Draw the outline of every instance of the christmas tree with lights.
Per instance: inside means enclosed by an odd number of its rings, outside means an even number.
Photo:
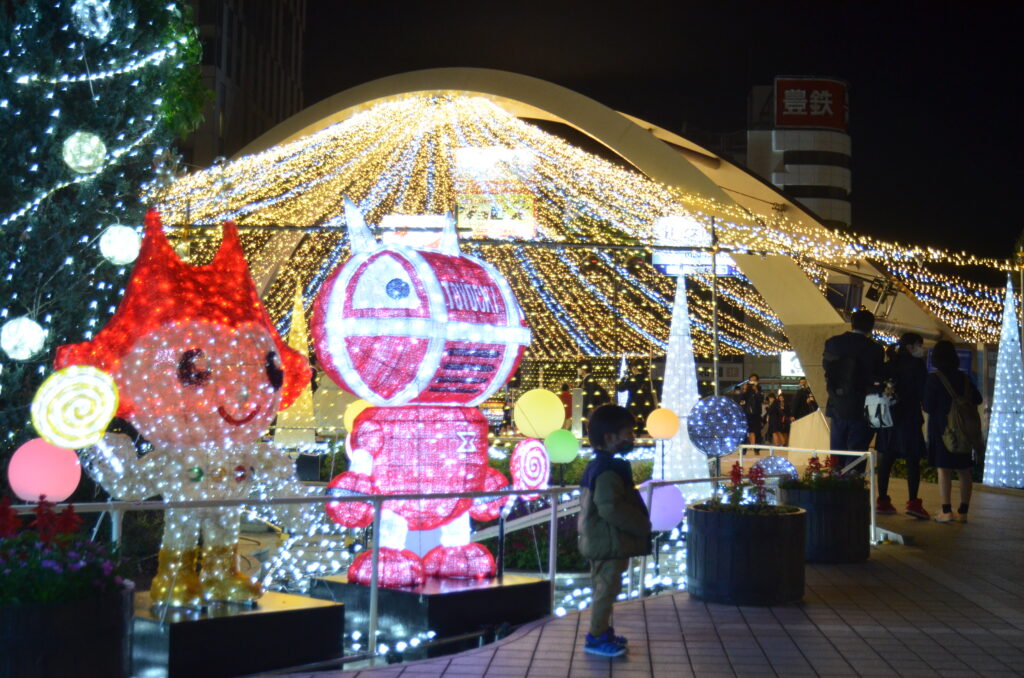
[[[187,4],[173,0],[13,0],[0,7],[0,155],[6,163],[0,178],[0,402],[0,470],[12,448],[34,435],[29,424],[29,406],[38,384],[51,371],[54,347],[91,338],[115,309],[138,248],[144,206],[138,198],[143,188],[171,169],[175,156],[170,145],[198,125],[205,96],[199,73],[199,45]]]
[[[665,369],[665,379],[661,406],[675,412],[680,421],[679,430],[674,437],[663,442],[664,450],[655,452],[653,477],[657,479],[684,479],[708,477],[708,465],[706,455],[696,448],[690,440],[687,427],[687,418],[690,411],[701,398],[698,389],[684,275],[679,275],[677,280]],[[710,495],[711,486],[701,483],[678,486],[688,501]]]
[[[1016,488],[1024,487],[1024,457],[1021,446],[1024,441],[1024,361],[1022,357],[1015,296],[1012,281],[1008,278],[1004,304],[1002,325],[998,351],[994,392],[988,431],[983,478],[985,484]]]

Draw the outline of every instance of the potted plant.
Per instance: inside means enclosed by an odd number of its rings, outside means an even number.
[[[41,499],[27,530],[12,508],[10,498],[5,496],[0,501],[0,676],[96,676],[111,677],[128,676],[130,664],[129,626],[133,615],[131,582],[121,577],[117,560],[106,546],[77,534],[81,521],[69,504],[59,515],[53,511],[53,505]]]
[[[866,478],[858,473],[842,475],[836,472],[834,458],[829,454],[823,466],[817,456],[811,458],[801,478],[780,482],[780,501],[806,510],[808,514],[806,540],[806,561],[814,563],[845,563],[860,562],[868,558],[870,543],[870,514],[869,493]]]
[[[690,506],[687,510],[687,588],[692,598],[705,601],[737,605],[771,605],[796,602],[802,599],[804,592],[804,539],[806,512],[798,507],[768,504],[763,469],[752,467],[745,483],[741,465],[737,462],[732,468],[725,500],[718,493],[706,503]]]

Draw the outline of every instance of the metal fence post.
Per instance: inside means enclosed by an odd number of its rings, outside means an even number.
[[[551,584],[551,604],[550,608],[553,613],[555,608],[556,598],[557,549],[558,538],[557,529],[557,523],[558,493],[554,493],[550,495],[550,511],[551,509],[549,528],[549,576]]]
[[[648,554],[643,554],[641,561],[641,565],[639,581],[639,598],[644,598],[646,572],[647,570]],[[645,488],[649,514],[653,516],[653,496],[654,486],[653,481]]]
[[[115,546],[119,546],[122,536],[123,517],[124,513],[121,509],[115,509],[110,511],[111,527],[111,541]]]
[[[876,484],[875,467],[875,456],[869,450],[866,454],[867,458],[869,481],[869,498],[870,532],[869,543],[874,544],[877,540],[877,532],[875,506],[877,488]]]
[[[377,653],[377,632],[378,618],[380,539],[382,504],[381,500],[373,500],[373,530],[371,542],[372,553],[371,558],[372,567],[371,580],[371,587],[369,601],[369,619],[368,638],[370,646],[370,662],[371,666],[375,663],[374,659]]]

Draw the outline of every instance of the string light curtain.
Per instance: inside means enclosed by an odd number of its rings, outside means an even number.
[[[881,264],[944,322],[970,341],[994,341],[998,336],[999,290],[933,272],[927,265],[937,263],[1007,269],[1010,263],[921,247],[909,247],[793,222],[778,214],[756,215],[657,183],[629,167],[594,156],[518,118],[487,98],[455,93],[420,93],[380,102],[314,134],[181,179],[149,196],[175,225],[207,225],[231,218],[242,228],[248,258],[256,262],[277,229],[308,229],[264,296],[273,319],[289,319],[294,286],[304,289],[307,307],[329,272],[349,254],[342,199],[350,197],[373,225],[388,215],[457,214],[466,251],[490,261],[508,278],[536,333],[526,359],[541,360],[666,352],[675,282],[647,264],[648,248],[656,243],[653,224],[660,217],[678,214],[708,227],[713,213],[721,244],[728,249],[794,256],[814,281],[825,283],[820,264],[843,266],[866,258]],[[719,328],[723,354],[773,354],[789,348],[778,318],[745,277],[739,276],[721,284]],[[710,280],[697,276],[687,290],[696,352],[711,353]],[[508,236],[508,244],[473,244],[480,210],[524,214],[529,231]],[[638,249],[583,251],[557,245],[622,245]],[[216,243],[199,241],[195,249],[200,260]]]

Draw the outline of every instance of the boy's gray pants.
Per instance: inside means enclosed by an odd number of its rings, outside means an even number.
[[[593,636],[598,636],[604,633],[609,627],[614,602],[621,590],[622,573],[627,569],[629,560],[625,558],[619,559],[595,560],[590,561],[591,584],[593,589],[593,602],[591,606],[591,612],[589,632]]]

